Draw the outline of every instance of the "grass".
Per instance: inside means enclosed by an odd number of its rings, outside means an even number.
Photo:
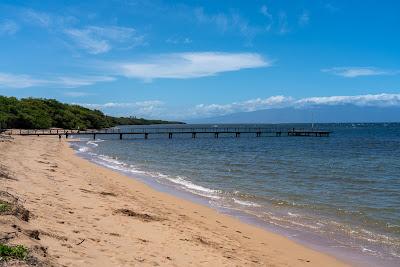
[[[0,201],[0,213],[9,211],[11,208],[9,204],[5,202]]]
[[[17,259],[22,260],[26,259],[26,258],[28,254],[28,249],[25,247],[21,245],[14,246],[10,246],[3,244],[0,243],[0,261],[3,260]]]

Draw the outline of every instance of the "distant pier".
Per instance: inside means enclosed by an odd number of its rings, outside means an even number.
[[[5,131],[6,134],[13,135],[30,136],[34,135],[39,136],[57,136],[61,137],[64,136],[67,138],[72,135],[74,136],[89,135],[95,139],[99,135],[112,135],[117,136],[122,140],[124,136],[134,135],[137,136],[141,136],[145,139],[148,139],[150,135],[164,135],[171,139],[176,135],[180,135],[185,134],[190,136],[194,139],[202,135],[210,135],[217,139],[222,136],[232,136],[238,138],[242,135],[258,137],[329,137],[331,132],[329,131],[309,129],[311,130],[290,128],[292,129],[277,129],[267,128],[245,127],[233,128],[235,127],[193,127],[195,128],[187,127],[172,128],[166,127],[144,127],[142,128],[116,129],[115,128],[96,130],[87,130],[83,131],[75,130],[56,129],[38,130],[9,130]]]

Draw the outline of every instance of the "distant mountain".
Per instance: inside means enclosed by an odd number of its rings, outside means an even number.
[[[373,107],[349,105],[326,105],[322,106],[315,106],[300,108],[289,107],[285,108],[278,108],[261,110],[250,112],[244,112],[231,114],[223,116],[194,120],[190,122],[197,123],[308,123],[315,122],[324,123],[347,122],[400,122],[400,107]]]

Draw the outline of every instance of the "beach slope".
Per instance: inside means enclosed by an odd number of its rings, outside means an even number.
[[[30,248],[32,254],[44,265],[67,266],[345,266],[345,264],[332,257],[305,247],[281,236],[244,223],[211,209],[152,189],[138,181],[94,164],[78,157],[65,141],[52,137],[17,137],[12,140],[0,142],[0,190],[3,195],[13,196],[23,208],[30,212],[27,220],[16,214],[0,214],[0,237],[9,244],[23,244]]]

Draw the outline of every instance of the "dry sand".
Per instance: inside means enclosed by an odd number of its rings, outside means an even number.
[[[45,137],[18,137],[8,142],[0,142],[0,191],[7,192],[18,198],[18,205],[29,211],[29,221],[23,220],[23,212],[6,215],[0,213],[0,241],[12,244],[23,244],[29,247],[36,261],[44,265],[65,266],[345,266],[345,264],[332,257],[305,247],[281,236],[244,223],[206,207],[163,193],[158,192],[133,179],[98,166],[76,156],[65,140],[60,141],[55,137]]]

